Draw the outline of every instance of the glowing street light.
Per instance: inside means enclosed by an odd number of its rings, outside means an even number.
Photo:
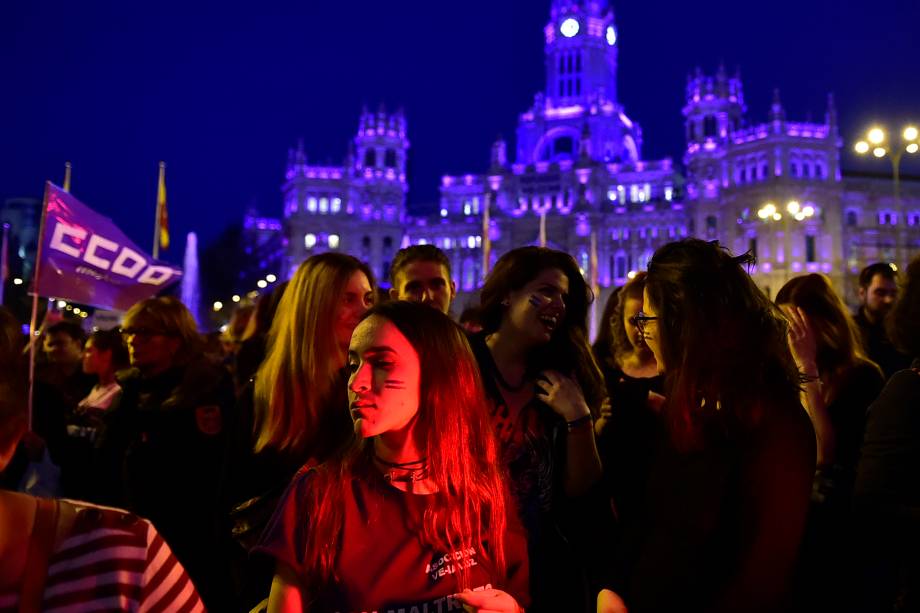
[[[876,127],[869,130],[867,137],[868,141],[873,144],[877,145],[882,143],[885,139],[885,132],[880,128]]]
[[[268,274],[265,278],[265,280],[269,283],[274,283],[277,279],[276,275],[272,274]]]
[[[892,163],[894,197],[896,206],[900,206],[900,163],[904,153],[915,154],[920,150],[920,131],[915,125],[907,125],[900,132],[901,139],[899,143],[895,143],[893,138],[887,138],[885,130],[879,126],[871,128],[866,134],[866,139],[858,142],[853,146],[857,154],[864,155],[871,151],[868,143],[872,143],[871,152],[874,157],[880,159],[887,156]]]
[[[23,284],[23,280],[20,278],[14,278],[13,280],[13,284],[18,286]]]
[[[215,312],[219,312],[223,307],[223,303],[220,301],[215,301],[213,304],[213,311]]]
[[[261,289],[262,289],[266,288],[268,284],[264,279],[260,279],[257,283],[257,286]]]
[[[241,299],[242,298],[238,295],[233,295],[232,297],[232,301],[235,303],[239,303]]]

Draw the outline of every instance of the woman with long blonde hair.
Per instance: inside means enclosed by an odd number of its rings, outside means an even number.
[[[224,485],[224,498],[231,512],[233,537],[247,549],[254,545],[284,489],[301,465],[325,461],[347,438],[350,431],[345,390],[347,348],[353,331],[375,297],[374,275],[364,263],[346,254],[328,252],[312,256],[300,265],[284,291],[269,331],[266,355],[251,384],[244,389],[239,402],[239,420],[229,452]],[[239,548],[240,575],[244,577],[240,597],[249,604],[255,604],[267,594],[271,573],[270,566],[250,562]]]

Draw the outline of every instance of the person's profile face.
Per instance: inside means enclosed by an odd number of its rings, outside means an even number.
[[[661,328],[657,310],[652,302],[646,289],[643,294],[642,311],[636,315],[637,321],[642,320],[639,326],[641,336],[645,343],[652,352],[658,365],[659,372],[665,372],[665,363],[661,351],[660,332]]]
[[[437,309],[446,314],[450,311],[451,303],[455,294],[455,286],[445,266],[439,262],[422,260],[416,260],[408,263],[399,270],[395,276],[395,284],[390,296],[394,299],[425,304]]]
[[[46,335],[43,341],[43,348],[50,362],[55,363],[67,363],[76,362],[81,359],[82,349],[79,342],[68,334],[63,332],[56,332],[51,334]]]
[[[506,311],[503,317],[503,326],[507,325],[515,329],[522,339],[532,346],[538,346],[549,342],[556,331],[565,325],[566,312],[569,293],[569,279],[560,268],[548,268],[543,270],[531,281],[519,290],[510,293],[506,301]]]
[[[402,431],[411,426],[419,410],[421,367],[419,356],[415,349],[394,324],[384,317],[374,315],[362,321],[354,331],[348,351],[348,363],[349,379],[348,384],[349,408],[356,432],[362,439],[392,432]]]

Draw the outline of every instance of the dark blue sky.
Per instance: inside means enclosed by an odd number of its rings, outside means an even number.
[[[405,107],[409,122],[411,207],[435,203],[440,174],[483,171],[496,134],[512,139],[517,118],[543,86],[543,28],[548,18],[550,0],[465,0],[461,2],[298,1],[265,3],[161,0],[157,2],[9,0],[0,9],[0,197],[40,196],[45,178],[60,182],[65,159],[74,162],[73,194],[109,216],[145,248],[151,243],[157,161],[167,161],[169,202],[174,247],[167,257],[179,262],[185,233],[194,229],[206,243],[254,202],[265,214],[280,215],[280,187],[288,148],[303,137],[310,161],[339,163],[356,128],[361,104]],[[920,5],[916,0],[812,0],[660,2],[625,0],[613,3],[620,36],[619,96],[630,116],[643,124],[646,158],[670,156],[680,160],[683,144],[682,107],[686,74],[698,64],[711,73],[720,61],[741,68],[750,120],[763,120],[775,86],[779,88],[790,119],[823,119],[826,93],[834,90],[847,143],[875,119],[920,120],[920,80],[918,76]],[[846,166],[885,170],[884,162],[860,163],[846,153]]]

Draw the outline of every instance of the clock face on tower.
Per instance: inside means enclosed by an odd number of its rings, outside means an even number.
[[[561,34],[567,38],[570,38],[574,36],[579,32],[580,26],[577,20],[573,18],[567,18],[562,22],[560,26],[560,30]]]
[[[611,25],[606,28],[606,39],[609,45],[615,45],[617,40],[617,35],[615,27]]]

